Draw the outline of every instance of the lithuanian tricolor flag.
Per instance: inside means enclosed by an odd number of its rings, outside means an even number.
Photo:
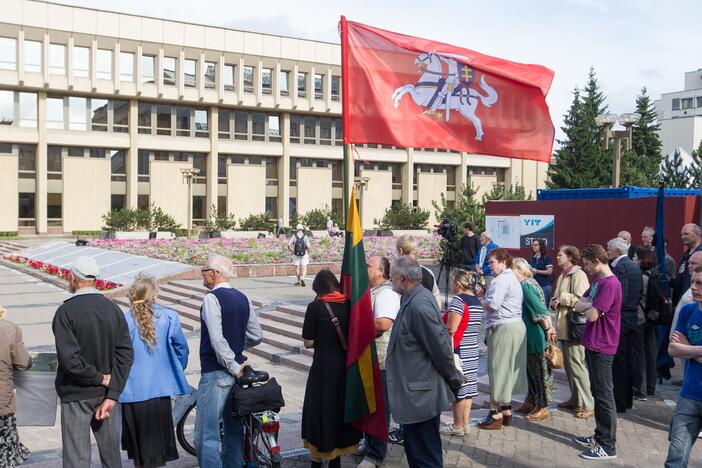
[[[356,201],[355,187],[352,192],[347,221],[344,254],[341,277],[343,291],[349,298],[351,305],[347,358],[346,364],[347,370],[344,420],[359,430],[384,440],[388,439],[388,430],[385,413],[382,381],[375,346],[375,325],[371,302],[366,260],[363,246],[361,226]]]

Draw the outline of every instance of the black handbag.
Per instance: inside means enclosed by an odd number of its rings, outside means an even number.
[[[285,406],[281,387],[277,382],[275,378],[272,378],[265,383],[257,386],[243,387],[238,384],[234,385],[230,393],[231,405],[231,415],[238,417],[243,417],[255,413],[266,411],[270,411],[279,412],[281,408]]]
[[[576,312],[573,307],[566,313],[568,336],[569,341],[575,341],[580,342],[584,330],[585,324],[587,321],[585,314]],[[573,279],[571,278],[569,285],[570,293],[573,294]]]

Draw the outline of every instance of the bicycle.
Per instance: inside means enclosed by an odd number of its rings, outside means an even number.
[[[243,417],[244,429],[244,467],[280,468],[282,462],[281,449],[277,442],[280,426],[280,420],[278,414],[281,408],[273,408],[260,412],[256,412]],[[197,452],[193,441],[197,402],[196,392],[185,398],[185,405],[180,404],[181,410],[174,408],[174,417],[177,421],[176,428],[176,435],[180,445],[188,453],[196,456]],[[246,388],[262,384],[269,380],[268,373],[254,371],[251,367],[247,367],[243,375],[238,381],[236,385]],[[220,438],[223,434],[222,424],[220,421]],[[187,408],[182,412],[182,407]]]

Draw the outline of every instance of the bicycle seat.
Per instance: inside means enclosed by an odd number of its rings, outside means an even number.
[[[251,366],[245,368],[242,377],[238,379],[238,384],[242,386],[246,386],[251,385],[257,383],[261,383],[265,382],[269,380],[269,375],[267,372],[254,370]]]

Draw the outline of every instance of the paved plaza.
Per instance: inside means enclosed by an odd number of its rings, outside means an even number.
[[[677,397],[677,388],[670,385],[659,386],[659,397],[645,402],[636,402],[634,410],[618,419],[618,458],[610,462],[588,462],[578,457],[579,450],[572,440],[573,436],[592,434],[595,422],[578,420],[569,413],[555,410],[551,419],[533,424],[517,417],[514,426],[496,432],[480,431],[474,426],[467,437],[444,437],[445,467],[497,466],[506,467],[577,466],[597,465],[635,467],[662,466],[668,447],[667,430]],[[69,295],[66,291],[0,265],[0,303],[8,309],[8,318],[22,326],[29,351],[50,351],[54,349],[51,322],[55,308]],[[251,356],[250,361],[254,367],[268,370],[283,386],[286,405],[281,414],[282,423],[281,446],[284,451],[300,448],[299,426],[306,380],[306,373],[281,365],[275,365],[258,356]],[[233,279],[232,283],[252,297],[289,304],[303,305],[313,298],[312,289],[293,286],[294,279],[285,277]],[[20,427],[21,438],[34,454],[25,465],[36,467],[61,467],[60,425],[50,427]],[[198,348],[200,335],[198,331],[186,333],[191,353],[187,376],[190,384],[196,386],[199,376]],[[392,445],[385,466],[406,466],[403,447]],[[487,395],[481,394],[474,402],[473,423],[486,414]],[[197,467],[197,460],[181,451],[181,459],[168,465],[174,467]],[[285,459],[285,467],[308,466],[308,458],[304,456]],[[698,444],[692,451],[690,466],[702,466],[702,450]],[[554,394],[557,401],[567,395],[563,382],[557,379]],[[343,459],[343,466],[355,466],[361,459],[350,457]],[[99,466],[97,451],[93,450],[93,466]],[[443,414],[442,421],[451,422],[450,414]],[[124,454],[125,466],[131,466]]]

